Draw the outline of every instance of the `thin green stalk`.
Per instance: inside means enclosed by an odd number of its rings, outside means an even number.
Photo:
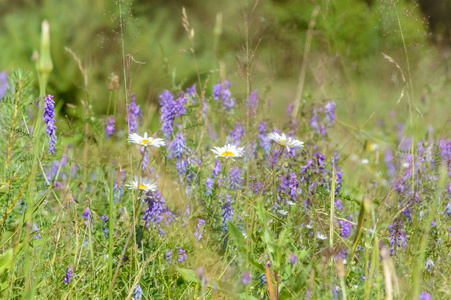
[[[114,194],[113,173],[113,169],[111,164],[110,171],[110,177],[111,175],[110,184],[110,190],[109,213],[109,231],[108,235],[109,239],[108,250],[108,287],[111,286],[112,276],[112,264],[113,248],[113,244],[114,222]],[[109,289],[108,294],[108,299],[111,300],[112,298],[112,289]],[[121,175],[119,171],[119,176]],[[119,188],[119,183],[118,185],[118,190]]]

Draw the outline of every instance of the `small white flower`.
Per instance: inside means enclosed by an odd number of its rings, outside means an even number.
[[[324,235],[319,232],[317,232],[317,238],[320,240],[326,240],[327,238],[328,237]]]
[[[273,132],[268,135],[268,138],[272,140],[280,145],[288,148],[289,151],[290,148],[300,147],[298,148],[302,149],[304,145],[304,143],[298,140],[288,137],[284,134],[281,135],[276,132]]]
[[[279,212],[278,210],[279,214],[283,215],[287,215],[289,213],[285,210],[279,210]]]
[[[134,190],[138,189],[148,193],[150,191],[152,192],[156,191],[157,187],[157,185],[152,181],[147,180],[143,179],[140,180],[139,185],[136,177],[135,180],[130,181],[130,183],[125,185],[129,187],[129,189],[134,189]]]
[[[313,225],[310,223],[306,225],[306,228],[310,229],[313,228]]]
[[[292,206],[296,204],[295,202],[288,200],[287,199],[287,203]]]
[[[159,138],[153,138],[148,136],[147,132],[145,132],[143,137],[135,133],[131,133],[128,138],[127,141],[133,143],[147,147],[148,146],[154,146],[158,148],[161,146],[165,146],[165,143],[163,139]]]
[[[230,144],[227,144],[223,147],[214,147],[214,148],[210,150],[213,151],[216,155],[216,157],[222,157],[229,158],[242,157],[244,153],[244,148],[242,147],[238,147],[234,145]]]
[[[369,162],[369,160],[367,159],[362,159],[361,162],[361,164],[368,164]]]

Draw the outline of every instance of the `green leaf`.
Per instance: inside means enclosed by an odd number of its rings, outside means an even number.
[[[182,275],[183,279],[190,282],[200,283],[200,282],[197,275],[195,271],[188,269],[180,268],[176,268],[178,272]]]

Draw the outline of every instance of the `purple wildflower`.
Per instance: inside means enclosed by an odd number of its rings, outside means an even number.
[[[186,260],[187,256],[186,251],[181,247],[176,247],[178,250],[178,255],[179,255],[177,260],[178,262],[182,262]]]
[[[298,260],[297,256],[293,253],[294,254],[291,254],[289,259],[290,261],[291,267],[293,267],[293,266]]]
[[[3,72],[0,72],[0,100],[5,95],[7,88],[8,83],[7,80],[7,75],[5,71],[1,71]]]
[[[149,192],[145,195],[147,196],[144,200],[148,205],[145,211],[145,214],[143,218],[146,222],[146,227],[148,227],[150,222],[154,224],[159,230],[161,235],[164,235],[164,231],[161,227],[161,222],[165,219],[165,215],[172,215],[173,213],[167,208],[164,197],[158,189],[157,191],[153,192]]]
[[[230,111],[235,105],[235,99],[231,95],[230,87],[232,83],[228,81],[224,81],[224,83],[219,83],[213,86],[213,97],[216,101],[217,100],[221,99],[223,102],[223,106],[224,110]]]
[[[246,285],[251,281],[251,275],[249,271],[243,271],[242,274],[242,282],[245,286]]]
[[[339,221],[340,231],[340,235],[344,238],[346,239],[348,237],[352,234],[352,224],[346,220],[341,220]],[[348,216],[348,219],[352,218],[352,216]]]
[[[137,285],[136,285],[133,293],[133,297],[132,300],[141,300],[143,295],[142,289],[141,288],[139,284]]]
[[[231,196],[228,194],[226,194],[226,198],[223,205],[221,206],[222,210],[223,224],[222,229],[227,230],[227,220],[231,221],[233,218],[233,214],[234,214],[231,202]]]
[[[299,188],[299,184],[295,173],[290,173],[288,177],[288,184],[289,194],[292,200],[296,200],[297,198],[297,189]]]
[[[39,229],[37,225],[36,224],[35,222],[33,225],[33,233],[35,233],[35,235],[33,237],[35,240],[40,239],[42,238],[39,232]]]
[[[384,154],[385,161],[389,177],[392,178],[396,175],[396,168],[393,161],[394,160],[392,152],[390,148],[387,148]]]
[[[110,116],[106,118],[107,123],[106,126],[105,130],[106,132],[106,136],[107,138],[112,135],[115,130],[115,121],[114,116]]]
[[[267,124],[263,121],[261,121],[258,126],[258,132],[259,130],[258,138],[258,142],[260,146],[264,149],[266,155],[270,152],[271,148],[271,143],[268,137],[267,136]]]
[[[202,236],[205,231],[204,224],[205,226],[205,220],[201,219],[198,218],[198,222],[196,230],[194,234],[197,239],[197,241],[200,241],[202,238]]]
[[[213,178],[209,177],[206,180],[206,184],[205,184],[207,188],[207,196],[210,195],[212,189],[214,185],[215,181]]]
[[[388,225],[389,230],[390,244],[391,246],[390,251],[390,255],[396,255],[397,248],[401,247],[405,248],[407,245],[408,241],[407,239],[405,230],[403,228],[403,223],[401,219],[399,218],[395,218],[392,225]]]
[[[215,180],[221,171],[222,169],[221,163],[219,159],[216,159],[215,161],[215,165],[213,169],[212,174],[212,175]]]
[[[325,105],[324,110],[326,114],[325,120],[327,123],[329,127],[334,124],[336,120],[336,116],[335,111],[336,104],[333,100]]]
[[[162,94],[159,95],[161,108],[160,113],[161,111],[160,120],[162,123],[162,129],[164,133],[164,137],[169,138],[173,130],[173,125],[175,117],[182,116],[186,111],[186,107],[183,105],[186,101],[185,93],[180,91],[179,95],[179,99],[173,100],[173,95],[168,90],[164,90]]]
[[[192,84],[194,85],[186,89],[186,93],[188,97],[190,97],[192,102],[191,103],[192,105],[196,104],[196,84]]]
[[[173,250],[172,252],[172,248],[165,254],[166,258],[165,258],[167,262],[168,260],[170,264],[171,262]]]
[[[241,144],[241,143],[240,139],[244,136],[244,132],[242,126],[238,123],[236,121],[235,126],[236,127],[232,130],[230,130],[230,134],[228,138],[228,142],[233,144],[237,146]]]
[[[100,218],[102,221],[102,225],[101,225],[103,230],[104,230],[105,235],[108,236],[109,230],[106,226],[109,219],[109,216],[105,214],[106,215],[100,216]]]
[[[176,137],[174,139],[171,144],[171,148],[172,156],[178,159],[180,159],[182,154],[185,152],[186,148],[186,141],[184,137],[181,132],[178,132]]]
[[[313,111],[313,115],[311,119],[311,126],[315,129],[317,133],[320,133],[324,135],[326,134],[325,128],[321,121],[319,116],[318,113],[317,108],[314,108]]]
[[[49,147],[49,151],[53,156],[56,149],[56,142],[57,138],[55,133],[57,128],[55,125],[55,106],[54,108],[55,103],[52,95],[48,95],[44,100],[45,105],[44,106],[44,121],[47,126],[47,133],[49,136],[49,141],[48,143]]]
[[[135,93],[131,93],[131,103],[129,104],[128,113],[128,117],[129,133],[131,133],[136,130],[138,129],[139,121],[142,117],[142,112],[139,105],[136,104],[136,100]]]
[[[65,277],[64,279],[64,283],[67,284],[71,283],[73,280],[73,265],[71,264],[72,265],[68,265],[66,271]]]
[[[241,183],[241,172],[240,168],[236,167],[233,167],[229,174],[228,180],[230,189],[236,189],[240,187]]]
[[[424,291],[420,294],[419,299],[420,300],[432,300],[432,295],[425,291]]]
[[[84,224],[87,226],[91,218],[91,214],[89,208],[90,207],[86,207],[86,208],[83,214],[82,215],[83,218],[85,219]]]
[[[118,190],[118,188],[117,179],[114,180],[113,192],[114,200],[115,204],[117,201],[118,203],[120,202],[120,198],[123,192],[123,185],[125,177],[125,171],[120,171],[121,175],[120,177],[121,179],[121,184],[119,188]]]
[[[253,90],[249,96],[246,104],[249,108],[249,115],[252,116],[256,114],[258,103],[257,92],[258,92],[257,90]]]

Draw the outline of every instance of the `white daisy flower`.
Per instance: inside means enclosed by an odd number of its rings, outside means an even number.
[[[327,238],[328,237],[324,235],[319,232],[317,232],[317,239],[322,240],[326,240]]]
[[[151,191],[152,192],[156,191],[157,187],[157,186],[153,181],[142,179],[140,180],[139,185],[136,177],[135,180],[132,180],[129,182],[130,183],[125,185],[129,187],[129,189],[134,189],[134,190],[138,189],[142,191],[147,192]]]
[[[165,146],[165,143],[163,139],[159,138],[153,138],[148,136],[147,132],[145,132],[143,137],[135,133],[131,133],[128,138],[127,141],[133,143],[143,146],[154,146],[158,148],[161,146]]]
[[[222,157],[229,158],[242,157],[244,153],[244,148],[242,147],[238,147],[234,145],[230,144],[227,144],[223,147],[215,147],[210,150],[216,153],[216,157]]]
[[[268,138],[272,140],[280,145],[288,148],[288,150],[291,148],[300,147],[298,148],[302,149],[304,145],[304,143],[298,140],[288,137],[284,134],[281,135],[276,132],[273,132],[268,135]]]

